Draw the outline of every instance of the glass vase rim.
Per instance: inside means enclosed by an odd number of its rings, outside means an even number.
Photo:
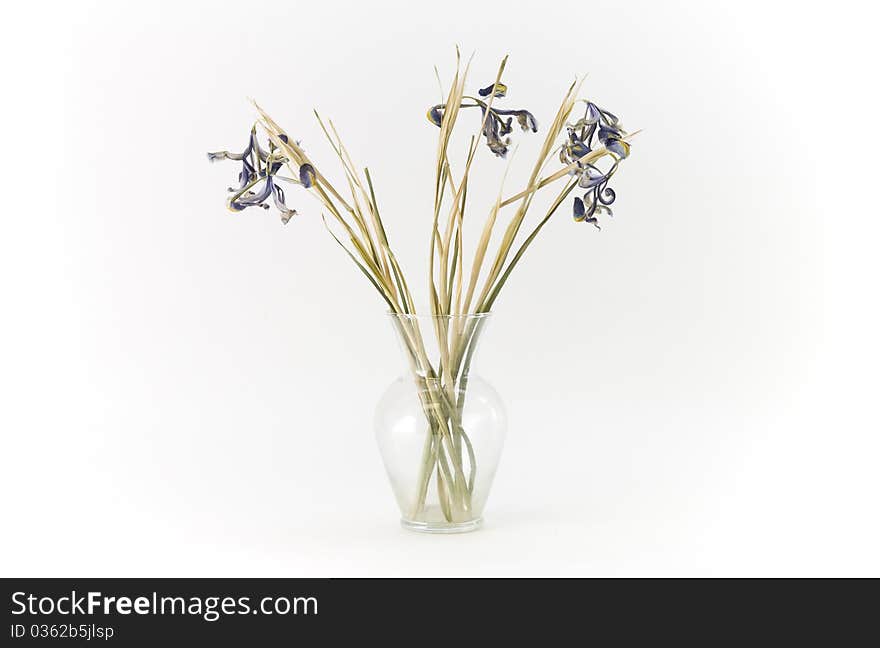
[[[414,321],[447,320],[459,320],[464,321],[488,319],[493,313],[492,311],[479,313],[449,314],[420,314],[398,313],[391,311],[386,311],[386,315],[394,319]]]

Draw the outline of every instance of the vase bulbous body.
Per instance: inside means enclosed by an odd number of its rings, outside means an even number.
[[[489,314],[454,316],[421,316],[389,314],[404,354],[407,370],[386,389],[376,408],[375,425],[377,441],[401,514],[401,525],[412,530],[437,533],[453,533],[475,530],[481,525],[483,512],[502,450],[506,428],[506,417],[503,403],[493,387],[473,371],[474,354],[489,319]]]

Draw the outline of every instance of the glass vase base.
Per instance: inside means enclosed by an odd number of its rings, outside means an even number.
[[[484,519],[480,517],[465,522],[451,523],[447,522],[441,523],[419,521],[415,521],[401,518],[401,526],[405,529],[416,532],[432,534],[452,534],[473,532],[481,528]]]

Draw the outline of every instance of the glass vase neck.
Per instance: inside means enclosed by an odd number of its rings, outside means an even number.
[[[419,315],[388,313],[409,372],[418,379],[456,386],[471,373],[475,353],[491,313],[484,313],[461,315]]]

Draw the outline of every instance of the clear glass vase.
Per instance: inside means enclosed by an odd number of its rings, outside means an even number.
[[[407,371],[386,389],[376,409],[375,426],[378,444],[402,516],[401,523],[407,529],[434,533],[454,533],[475,530],[482,524],[482,514],[502,450],[506,426],[504,407],[496,390],[473,372],[473,359],[490,314],[451,316],[416,316],[390,313],[390,318],[406,360]]]

